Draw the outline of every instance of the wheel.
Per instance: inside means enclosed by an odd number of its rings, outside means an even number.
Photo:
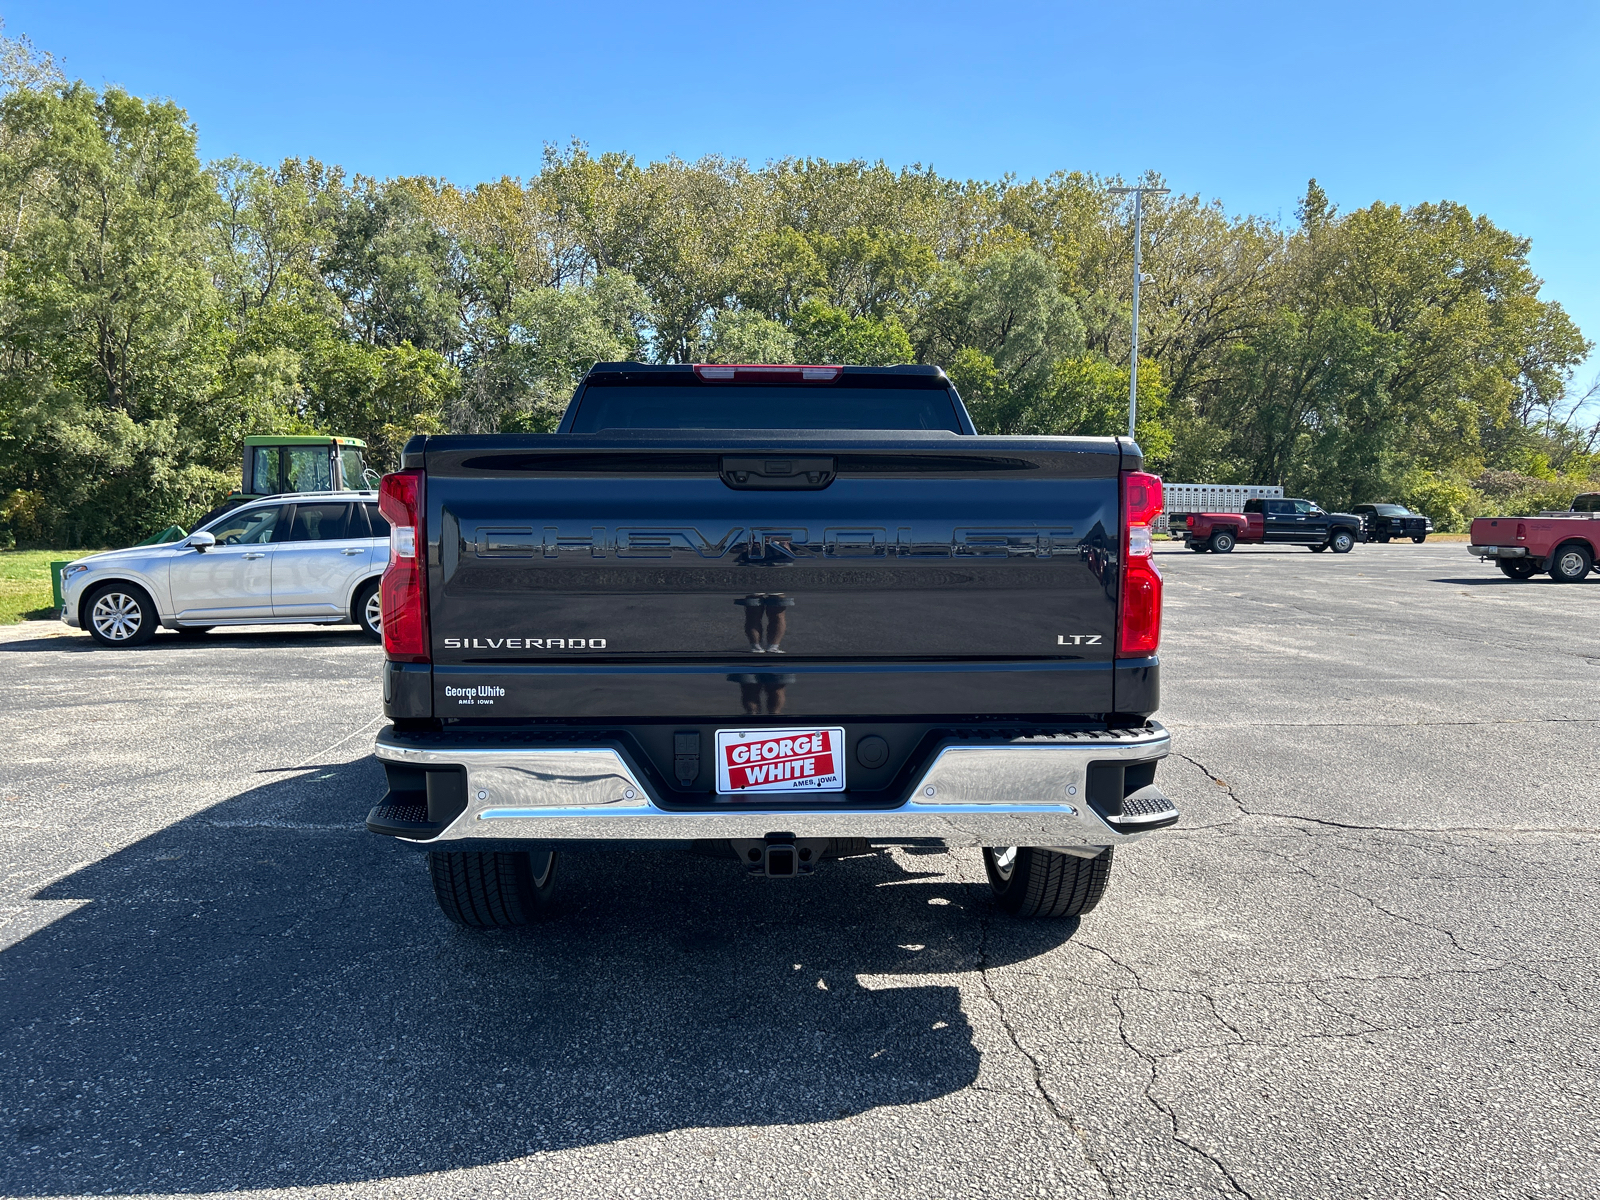
[[[352,606],[352,620],[368,637],[381,642],[383,637],[380,606],[380,579],[373,579],[361,586],[355,594]]]
[[[549,850],[533,852],[429,852],[429,870],[438,906],[451,921],[468,928],[505,928],[526,925],[548,909],[555,886],[555,853]]]
[[[1107,848],[1092,860],[1032,847],[984,848],[984,863],[997,906],[1008,913],[1022,917],[1070,917],[1088,913],[1099,903],[1105,891],[1113,860],[1113,849]]]
[[[1552,557],[1548,570],[1552,579],[1557,582],[1578,582],[1585,578],[1593,566],[1592,556],[1585,546],[1575,543],[1570,543],[1560,547]]]
[[[1532,578],[1538,572],[1538,563],[1525,558],[1517,559],[1496,559],[1497,565],[1503,574],[1514,580],[1524,581]]]
[[[1332,551],[1337,554],[1347,553],[1353,548],[1355,541],[1353,534],[1348,529],[1336,529],[1332,533],[1327,544]]]
[[[1413,536],[1411,540],[1416,544],[1423,544],[1426,539],[1426,534],[1418,536]]]
[[[214,627],[210,626],[194,626],[177,626],[176,631],[180,636],[189,637],[196,637],[210,632]]]
[[[1321,553],[1328,549],[1327,543],[1322,543],[1309,546],[1309,548],[1312,552]]]
[[[1223,530],[1214,531],[1209,540],[1209,548],[1213,553],[1225,554],[1231,552],[1236,543],[1236,537],[1231,531]]]
[[[130,584],[113,582],[96,587],[86,599],[83,610],[87,619],[83,622],[95,640],[105,646],[121,648],[145,644],[151,640],[158,625],[158,617],[153,602],[141,588]]]
[[[1201,553],[1205,553],[1209,548],[1205,543],[1197,542],[1189,542],[1188,547],[1192,552]]]
[[[1376,536],[1376,540],[1381,544],[1388,544],[1391,539],[1391,535],[1387,533],[1381,533]]]

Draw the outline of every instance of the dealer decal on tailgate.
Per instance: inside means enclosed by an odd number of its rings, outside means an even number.
[[[785,791],[841,791],[845,788],[843,763],[844,729],[838,728],[723,730],[717,731],[717,792],[734,794]]]

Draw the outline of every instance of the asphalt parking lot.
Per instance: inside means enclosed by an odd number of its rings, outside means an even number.
[[[1226,557],[1160,550],[1168,587],[1163,710],[1177,749],[1157,779],[1185,810],[1182,825],[1121,855],[1106,903],[1080,923],[1016,922],[990,910],[978,853],[889,852],[830,864],[810,880],[748,881],[733,864],[656,851],[568,857],[559,915],[528,934],[466,934],[434,909],[420,855],[364,833],[360,820],[383,789],[367,751],[379,720],[379,650],[350,630],[246,631],[113,653],[54,625],[0,628],[0,695],[8,746],[0,766],[4,885],[0,900],[0,1182],[6,1195],[258,1193],[367,1195],[716,1196],[1579,1197],[1599,1195],[1600,942],[1600,584],[1511,583],[1454,544],[1363,546],[1346,556],[1245,547]]]

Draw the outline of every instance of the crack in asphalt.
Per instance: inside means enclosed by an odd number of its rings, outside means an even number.
[[[1477,958],[1504,962],[1495,957],[1463,946],[1452,929],[1408,916],[1387,907],[1374,898],[1339,881],[1330,879],[1313,871],[1295,858],[1263,846],[1256,846],[1252,850],[1283,861],[1296,871],[1324,886],[1329,887],[1367,903],[1375,912],[1419,929],[1424,929],[1445,937],[1458,952]]]
[[[1117,1027],[1118,1036],[1124,1047],[1144,1064],[1147,1074],[1142,1093],[1147,1103],[1166,1120],[1172,1141],[1212,1166],[1226,1183],[1229,1193],[1253,1200],[1252,1194],[1221,1159],[1187,1137],[1181,1128],[1176,1110],[1155,1094],[1162,1058],[1171,1056],[1157,1055],[1138,1046],[1128,1033],[1128,1014],[1122,1000],[1123,988],[1112,988],[1110,992],[1110,999],[1118,1014]],[[1085,948],[1099,954],[1133,980],[1135,990],[1155,995],[1177,989],[1150,989],[1138,971],[1101,947],[1088,942],[1082,942]],[[1213,998],[1206,996],[1214,1015],[1244,1043],[1243,1035],[1229,1022],[1221,1019]]]
[[[1224,789],[1229,798],[1233,803],[1241,816],[1259,816],[1263,814],[1254,813],[1246,807],[1231,785],[1213,772],[1197,759],[1178,751],[1173,751],[1174,756],[1182,759],[1197,769],[1216,785]]]
[[[1259,810],[1248,808],[1231,785],[1197,759],[1179,751],[1172,751],[1173,756],[1182,759],[1196,768],[1216,785],[1224,790],[1241,815],[1264,820],[1278,820],[1304,823],[1355,832],[1385,832],[1401,834],[1431,834],[1456,833],[1472,835],[1517,834],[1565,834],[1600,835],[1600,827],[1580,826],[1539,827],[1517,826],[1402,826],[1366,824],[1295,814]]]
[[[1091,1149],[1086,1133],[1079,1125],[1072,1113],[1051,1094],[1045,1083],[1043,1066],[1036,1055],[1024,1046],[1008,1012],[989,975],[988,958],[989,936],[993,912],[993,903],[973,897],[972,885],[963,879],[961,884],[981,914],[977,969],[986,998],[994,1009],[1008,1040],[1029,1065],[1034,1092],[1053,1116],[1068,1127],[1079,1142],[1084,1159],[1100,1179],[1107,1197],[1115,1197],[1117,1193],[1110,1177]]]

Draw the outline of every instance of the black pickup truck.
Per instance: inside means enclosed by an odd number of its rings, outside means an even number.
[[[1270,499],[1252,498],[1245,502],[1242,513],[1189,513],[1182,527],[1184,540],[1189,549],[1198,552],[1230,553],[1236,544],[1304,545],[1315,553],[1331,549],[1336,554],[1347,553],[1357,544],[1365,539],[1364,518],[1358,515],[1326,512],[1312,501],[1301,499]]]
[[[380,491],[392,549],[382,588],[385,727],[375,744],[390,790],[367,818],[370,831],[426,846],[436,899],[450,919],[474,927],[524,924],[548,903],[563,847],[672,841],[712,848],[759,876],[805,875],[829,855],[885,844],[980,846],[999,906],[1021,916],[1087,913],[1103,895],[1115,848],[1179,819],[1153,781],[1170,736],[1157,722],[1161,580],[1149,554],[1162,488],[1127,438],[979,437],[947,377],[935,367],[651,366],[600,363],[582,381],[556,434],[414,437]]]
[[[1415,544],[1425,543],[1427,535],[1434,531],[1431,519],[1402,505],[1389,503],[1354,504],[1352,513],[1363,518],[1369,539],[1386,544],[1396,538],[1410,538]]]

